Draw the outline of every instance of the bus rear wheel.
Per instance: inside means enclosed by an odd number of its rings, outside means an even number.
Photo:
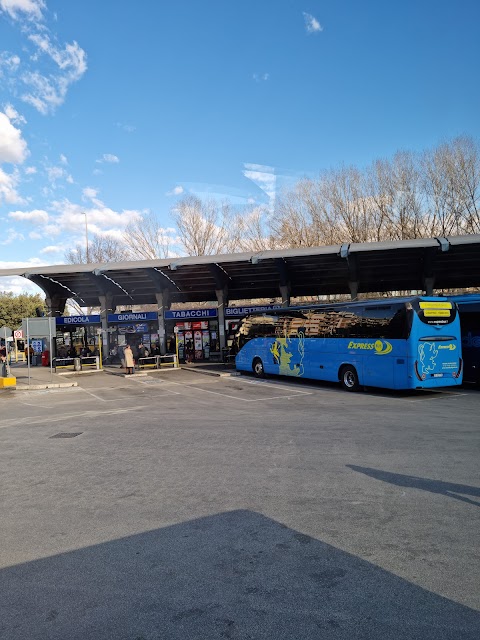
[[[262,378],[265,377],[265,373],[263,363],[261,359],[259,358],[255,358],[253,362],[252,367],[254,375],[258,378]]]
[[[340,372],[340,381],[343,388],[345,390],[352,392],[358,391],[360,387],[357,373],[355,368],[351,365],[345,365]]]

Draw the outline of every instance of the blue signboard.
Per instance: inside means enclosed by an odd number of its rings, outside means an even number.
[[[279,304],[275,305],[252,306],[244,307],[225,307],[225,317],[238,317],[245,316],[251,313],[266,312],[277,309],[284,308]]]
[[[182,320],[197,319],[210,318],[214,318],[218,316],[218,312],[217,308],[201,308],[197,309],[169,310],[164,311],[164,315],[165,319]]]
[[[101,315],[81,315],[77,316],[56,317],[56,325],[76,325],[97,324],[101,323]]]
[[[108,323],[120,323],[125,322],[132,323],[130,322],[158,321],[158,314],[155,312],[127,312],[123,313],[113,314],[108,314]]]

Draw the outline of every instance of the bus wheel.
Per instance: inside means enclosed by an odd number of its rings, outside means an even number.
[[[344,390],[351,391],[358,391],[359,387],[360,387],[357,373],[355,368],[351,365],[347,365],[342,368],[340,374],[340,381],[342,386]]]
[[[261,378],[265,377],[265,373],[263,363],[261,359],[259,358],[255,358],[252,366],[254,374],[257,378]]]

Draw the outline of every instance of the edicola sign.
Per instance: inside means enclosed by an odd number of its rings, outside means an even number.
[[[64,316],[56,318],[56,325],[79,325],[92,324],[97,323],[98,325],[101,321],[100,315],[78,315],[74,316]]]

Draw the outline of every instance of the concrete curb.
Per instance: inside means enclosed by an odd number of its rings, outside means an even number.
[[[84,375],[99,373],[102,373],[106,371],[103,369],[95,370],[97,369],[91,369],[93,370],[78,371],[58,372],[54,375],[63,376]]]
[[[104,372],[108,374],[113,376],[127,378],[125,379],[130,379],[140,377],[146,377],[148,373],[142,372],[131,374],[125,374],[122,369],[117,371],[105,370],[104,368]]]
[[[71,382],[67,383],[54,383],[23,385],[24,384],[18,385],[17,383],[16,390],[19,391],[25,391],[46,389],[61,388],[69,388],[78,386],[78,382]]]

